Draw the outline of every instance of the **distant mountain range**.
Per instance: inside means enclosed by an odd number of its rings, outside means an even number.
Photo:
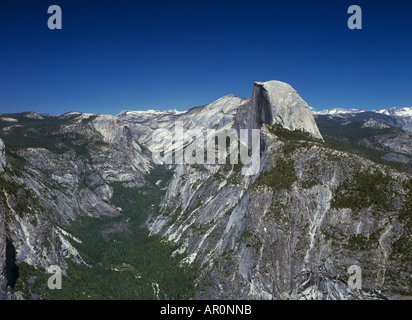
[[[375,161],[397,166],[398,169],[412,173],[412,107],[395,107],[371,111],[360,109],[345,109],[339,108],[321,111],[314,111],[313,113],[318,126],[326,142],[338,149],[344,150],[356,153]]]
[[[401,128],[408,131],[412,131],[412,107],[393,107],[389,108],[369,111],[362,109],[349,109],[337,108],[320,111],[313,111],[314,117],[325,116],[329,116],[354,121],[373,120],[387,124],[393,126]]]

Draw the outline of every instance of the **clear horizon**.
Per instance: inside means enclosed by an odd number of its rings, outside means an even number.
[[[0,38],[4,48],[0,52],[0,114],[30,111],[58,115],[70,112],[117,115],[123,110],[187,110],[193,107],[208,104],[228,94],[250,99],[254,81],[278,80],[289,83],[315,111],[338,108],[374,110],[395,107],[412,107],[412,62],[410,57],[412,50],[412,3],[400,0],[352,1],[266,1],[224,1],[210,0],[206,2],[186,1],[95,1],[38,1],[4,0],[0,6]],[[362,9],[363,30],[351,30],[347,27],[348,7],[357,3]],[[58,4],[62,10],[62,30],[51,30],[47,28],[48,6]]]

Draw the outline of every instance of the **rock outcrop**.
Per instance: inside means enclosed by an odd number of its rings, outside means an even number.
[[[6,266],[7,262],[6,253],[6,231],[5,227],[4,214],[0,208],[0,299],[6,299],[5,294],[7,287],[7,273]]]
[[[11,278],[15,275],[12,269],[14,266],[14,258],[12,250],[13,247],[6,230],[4,211],[0,204],[0,300],[13,300],[17,297],[12,293],[11,288],[11,284],[16,280]]]
[[[283,127],[290,130],[300,130],[309,133],[312,137],[324,141],[320,133],[310,109],[308,105],[290,85],[279,81],[269,81],[267,82],[255,82],[251,100],[249,105],[239,109],[236,119],[235,127],[238,129],[246,127],[250,129],[260,129],[264,123],[270,125],[279,124]]]
[[[269,81],[267,82],[255,82],[252,100],[252,113],[259,117],[257,120],[270,125],[276,124],[280,124],[285,128],[291,130],[303,130],[319,140],[323,140],[308,105],[290,85],[279,81]]]
[[[0,139],[0,172],[3,172],[5,167],[7,164],[7,160],[6,155],[4,142]]]

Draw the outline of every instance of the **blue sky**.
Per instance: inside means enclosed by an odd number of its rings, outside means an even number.
[[[402,0],[381,1],[377,0],[292,1],[253,1],[239,0],[148,1],[102,0],[98,1],[36,0],[31,1],[1,0],[0,6],[0,113],[30,111],[60,114],[71,111],[116,114],[122,110],[167,109],[175,108],[181,110],[209,103],[229,93],[244,97],[251,96],[254,81],[280,80],[290,83],[311,106],[318,110],[335,107],[372,109],[396,106],[412,106],[412,1]],[[363,10],[363,30],[349,30],[347,26],[348,6],[358,4]],[[63,16],[63,30],[49,30],[47,8],[54,4],[61,5]]]

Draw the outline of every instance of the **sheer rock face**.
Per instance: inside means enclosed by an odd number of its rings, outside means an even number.
[[[0,204],[0,300],[14,300],[17,298],[14,293],[11,292],[10,283],[11,279],[9,279],[9,269],[12,263],[14,264],[14,258],[10,249],[13,248],[6,229],[4,210]]]
[[[4,220],[4,215],[2,211],[0,211],[0,299],[4,299],[5,297],[3,296],[5,291],[6,291],[7,286],[6,265],[7,261],[6,260],[6,232]]]
[[[7,262],[6,255],[6,239],[7,235],[6,233],[5,222],[4,209],[0,204],[0,300],[6,298],[7,278],[6,266]],[[4,168],[7,162],[5,155],[5,146],[2,140],[0,138],[0,173],[4,172]]]
[[[258,128],[263,123],[271,125],[276,124],[280,124],[285,128],[291,130],[301,130],[307,132],[316,139],[323,140],[308,105],[290,85],[279,81],[269,81],[267,82],[255,82],[251,104],[251,114],[254,125]]]
[[[5,167],[7,164],[6,154],[5,150],[5,146],[2,140],[0,138],[0,172],[3,172]]]

